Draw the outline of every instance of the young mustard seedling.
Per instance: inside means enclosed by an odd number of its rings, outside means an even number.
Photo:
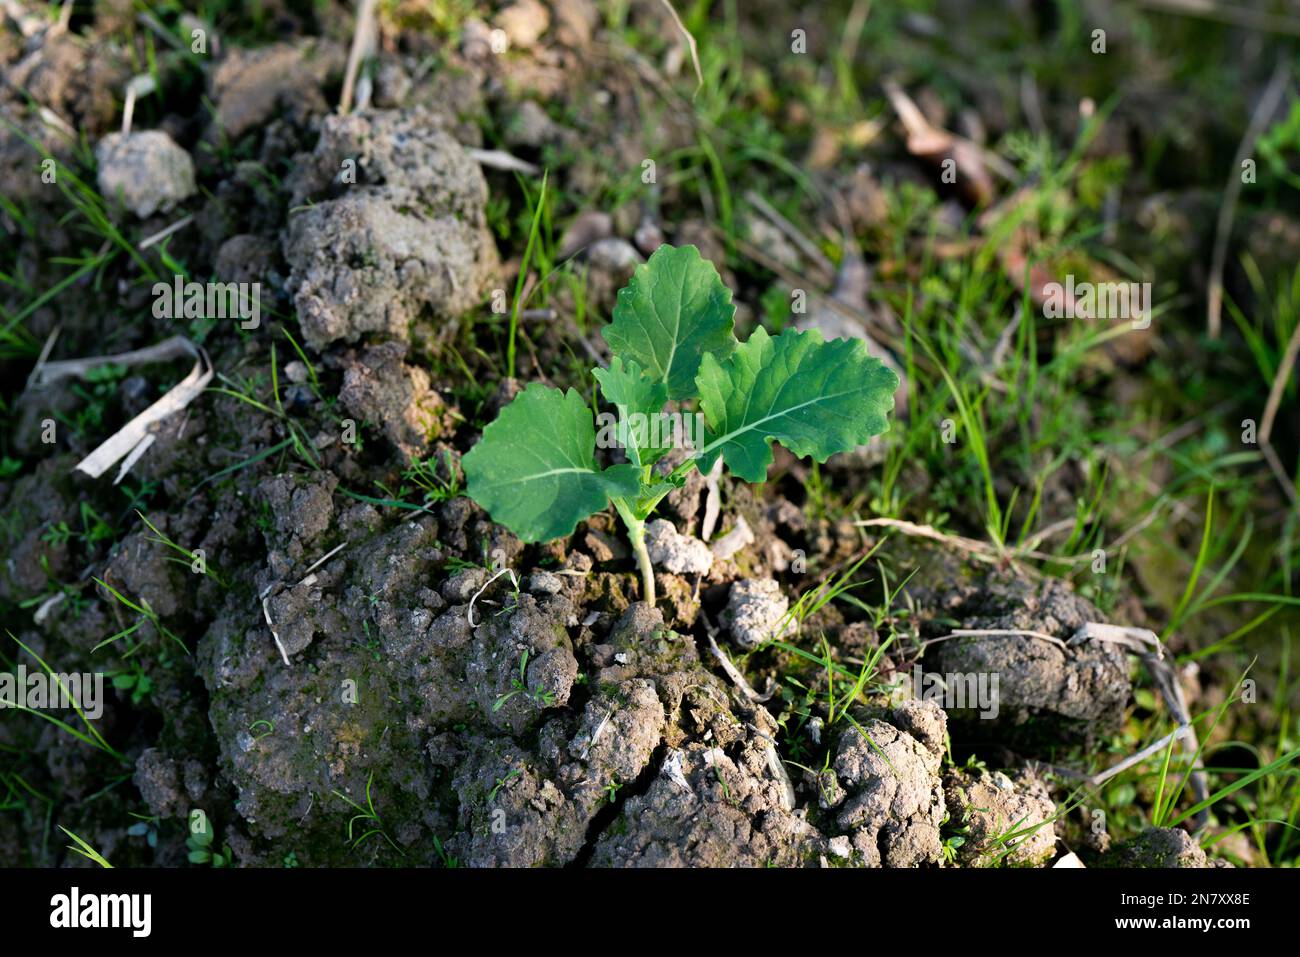
[[[645,523],[663,497],[682,484],[692,467],[707,473],[720,456],[732,472],[748,482],[763,482],[773,458],[770,443],[776,440],[796,454],[824,462],[830,455],[853,449],[886,430],[899,379],[857,339],[824,341],[818,332],[788,330],[773,338],[760,327],[742,344],[734,336],[734,305],[714,266],[693,246],[660,246],[618,294],[612,322],[601,331],[612,353],[610,367],[591,370],[607,401],[618,410],[614,425],[601,429],[602,444],[622,446],[627,462],[602,467],[596,460],[597,435],[593,413],[579,392],[532,383],[505,408],[463,460],[468,496],[527,543],[570,536],[578,522],[612,504],[622,518],[641,573],[645,601],[655,602],[654,574],[645,543]],[[667,418],[668,401],[686,410],[693,401],[707,426],[694,437],[690,456],[666,476],[657,475],[652,467],[682,438],[681,415]]]

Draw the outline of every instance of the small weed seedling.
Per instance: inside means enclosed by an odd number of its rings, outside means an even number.
[[[965,845],[969,830],[969,825],[964,823],[959,825],[953,823],[950,811],[946,811],[940,826],[943,839],[941,848],[944,861],[950,866],[956,863],[959,850]]]
[[[616,774],[602,787],[606,794],[606,800],[611,805],[616,803],[618,793],[623,786],[624,782],[620,781],[618,775]]]
[[[535,704],[544,707],[550,707],[554,702],[554,693],[550,691],[530,691],[527,685],[526,674],[528,653],[526,649],[521,655],[518,677],[512,678],[511,683],[512,690],[499,696],[494,703],[492,709],[494,713],[500,710],[514,695],[523,694]]]
[[[157,847],[159,835],[158,828],[160,822],[158,816],[146,816],[128,812],[136,821],[127,828],[127,835],[134,837],[143,837],[151,849]]]
[[[618,412],[597,434],[591,408],[579,393],[532,383],[501,412],[463,461],[468,495],[527,543],[571,535],[578,522],[612,503],[624,522],[642,578],[644,600],[654,603],[654,576],[645,542],[645,523],[660,501],[696,467],[706,474],[720,457],[740,479],[762,483],[773,460],[771,442],[818,461],[857,447],[886,431],[899,379],[857,339],[824,341],[818,332],[786,330],[774,338],[760,327],[742,344],[733,336],[735,305],[714,267],[692,246],[661,246],[636,272],[619,294],[611,323],[601,331],[612,352],[611,366],[591,370],[606,399]],[[665,476],[655,474],[654,465],[672,449],[690,447],[689,457]],[[596,461],[595,447],[622,447],[628,461],[602,468]]]
[[[148,541],[163,545],[175,554],[164,556],[167,561],[183,565],[192,570],[195,568],[196,556],[195,552],[180,545],[158,529],[148,518],[145,514],[137,509],[136,513],[152,534]],[[229,587],[224,579],[210,566],[205,561],[202,566],[204,574],[208,575],[223,588]]]
[[[186,841],[188,852],[188,860],[193,864],[209,864],[215,868],[227,867],[232,861],[233,854],[229,846],[225,845],[218,849],[215,845],[215,831],[209,818],[202,810],[197,809],[191,812],[190,821],[190,834]]]
[[[74,539],[79,539],[88,545],[113,538],[113,528],[84,500],[80,504],[81,532],[75,531],[64,521],[51,524],[41,536],[42,540],[54,546],[64,546]]]
[[[120,671],[111,673],[112,687],[127,696],[133,706],[138,707],[147,700],[153,689],[152,679],[145,673],[138,662],[132,662],[132,669],[128,671]]]
[[[379,815],[375,808],[371,792],[374,776],[372,771],[368,778],[366,788],[366,806],[363,807],[336,789],[331,792],[358,812],[349,819],[347,829],[347,837],[354,850],[371,837],[377,835],[381,837],[400,855],[405,856],[405,852],[389,836]],[[358,821],[362,821],[365,828],[359,835],[354,832]]]
[[[98,643],[91,649],[92,653],[106,646],[130,636],[147,624],[151,624],[158,635],[175,643],[188,655],[188,650],[181,638],[163,624],[160,619],[143,596],[139,597],[139,604],[130,600],[106,582],[98,578],[92,578],[94,582],[107,590],[117,602],[138,616],[133,624]],[[121,657],[131,657],[139,648],[140,644],[133,644]]]

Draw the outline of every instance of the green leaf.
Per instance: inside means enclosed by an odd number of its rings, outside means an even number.
[[[101,868],[110,869],[114,867],[95,848],[82,838],[61,825],[57,825],[65,834],[75,842],[75,846],[68,844],[68,849],[98,864]]]
[[[737,347],[733,333],[735,309],[730,294],[711,262],[702,258],[696,246],[675,247],[663,244],[635,271],[628,285],[618,292],[612,323],[601,332],[616,357],[637,362],[652,379],[666,384],[669,399],[692,398],[696,393],[696,377],[703,356],[713,354],[722,360]]]
[[[818,331],[787,331],[774,339],[761,327],[723,363],[706,354],[698,376],[700,404],[709,426],[699,468],[707,473],[720,454],[733,472],[749,482],[762,482],[772,461],[770,442],[776,440],[799,456],[810,456],[821,462],[834,453],[851,450],[888,429],[886,413],[892,409],[899,379],[857,339],[824,341]]]
[[[482,438],[463,460],[468,496],[488,511],[492,518],[528,542],[544,541],[570,535],[579,521],[607,507],[609,496],[632,496],[638,491],[638,471],[633,465],[618,465],[603,470],[594,462],[595,432],[592,413],[578,392],[570,388],[567,393],[535,382],[518,395],[484,431]]]
[[[207,848],[213,843],[214,833],[210,820],[204,815],[201,819],[196,817],[198,812],[191,816],[191,831],[186,843],[192,849]],[[203,826],[197,829],[194,825],[200,821]]]
[[[626,364],[617,356],[613,356],[609,369],[595,368],[592,373],[599,383],[606,399],[618,409],[617,442],[627,450],[629,460],[635,465],[651,464],[667,451],[667,447],[649,447],[648,427],[637,423],[649,423],[649,417],[662,411],[667,400],[667,385],[645,375],[639,363],[629,359]],[[637,419],[631,416],[647,417]]]

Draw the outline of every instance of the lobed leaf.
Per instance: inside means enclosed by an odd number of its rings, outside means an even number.
[[[662,245],[635,271],[627,286],[619,291],[611,322],[601,332],[616,357],[637,362],[651,379],[666,384],[669,399],[691,398],[696,394],[696,376],[704,355],[713,354],[722,359],[735,349],[733,294],[723,283],[715,267],[692,245],[677,247]]]
[[[593,368],[592,373],[599,383],[606,399],[618,409],[617,440],[628,452],[629,460],[635,465],[651,464],[667,451],[667,447],[652,447],[644,429],[633,427],[634,421],[646,422],[645,418],[633,421],[632,416],[648,417],[661,412],[667,399],[667,385],[645,375],[640,365],[634,360],[628,360],[626,364],[617,356],[613,356],[609,369]]]
[[[732,471],[747,482],[762,482],[773,459],[770,444],[774,439],[799,456],[811,456],[820,462],[836,453],[851,450],[888,429],[887,412],[892,409],[899,380],[879,359],[871,357],[861,339],[824,341],[817,330],[802,332],[790,330],[774,338],[760,327],[724,361],[704,355],[698,377],[700,405],[709,427],[698,468],[706,474],[720,455]]]
[[[544,541],[570,535],[579,521],[606,507],[610,496],[635,496],[639,487],[638,470],[633,465],[618,465],[603,470],[594,462],[595,433],[592,413],[577,390],[563,391],[534,382],[516,397],[484,431],[481,439],[463,459],[469,497],[486,509],[492,517],[527,542]]]

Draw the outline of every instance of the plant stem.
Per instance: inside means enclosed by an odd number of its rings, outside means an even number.
[[[656,595],[653,569],[645,543],[645,521],[659,503],[672,489],[664,488],[648,499],[643,494],[632,500],[614,497],[610,500],[623,520],[642,578],[642,599],[654,607]],[[692,469],[698,467],[698,457],[690,457],[673,471],[667,479],[675,486],[681,485],[681,479]],[[644,466],[641,478],[641,490],[644,494],[651,483],[651,466]],[[639,455],[634,455],[635,460],[639,461]]]
[[[628,506],[616,498],[613,503],[625,523],[629,542],[635,555],[642,580],[642,599],[653,607],[656,601],[655,585],[653,569],[645,542],[645,521],[636,517]]]
[[[642,581],[643,600],[654,607],[656,600],[654,573],[645,543],[644,522],[637,521],[634,527],[629,527],[629,537],[641,573]]]

